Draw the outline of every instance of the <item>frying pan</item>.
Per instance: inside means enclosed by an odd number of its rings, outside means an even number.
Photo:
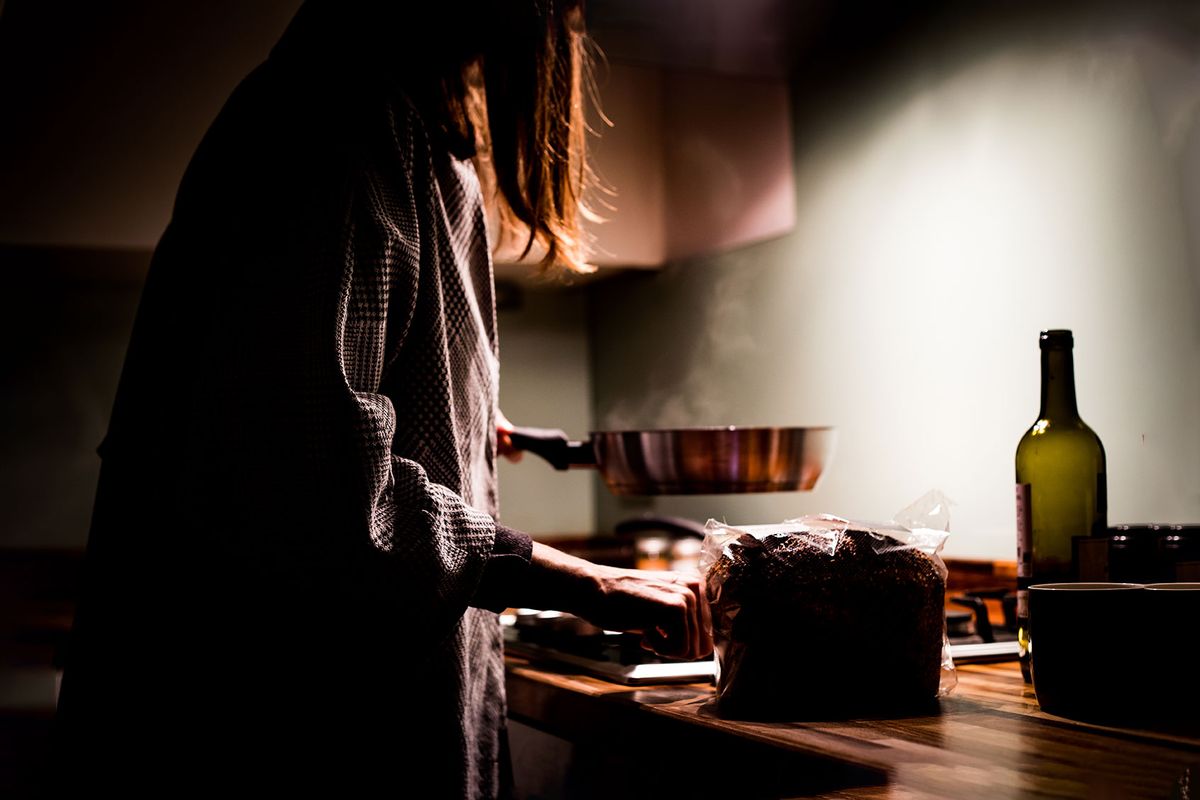
[[[718,494],[812,490],[827,466],[833,451],[836,431],[830,427],[726,427],[591,432],[586,441],[573,441],[561,430],[517,427],[510,432],[513,447],[539,455],[559,471],[574,468],[597,468],[613,495]]]

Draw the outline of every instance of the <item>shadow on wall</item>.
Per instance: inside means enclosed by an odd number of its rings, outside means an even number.
[[[0,294],[0,336],[6,368],[0,381],[0,436],[4,449],[0,465],[0,548],[81,549],[85,545],[100,462],[95,450],[104,436],[150,252],[0,247],[0,274],[5,275],[6,291]]]
[[[167,3],[144,0],[92,3],[75,0],[5,0],[0,19],[0,75],[19,77],[0,81],[0,187],[0,242],[152,249],[167,222],[180,178],[198,142],[237,83],[265,58],[302,0],[179,0]]]

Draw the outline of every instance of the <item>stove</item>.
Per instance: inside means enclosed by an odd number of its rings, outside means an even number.
[[[502,615],[506,652],[540,662],[557,663],[606,680],[629,685],[713,681],[717,672],[714,657],[692,661],[665,659],[640,647],[640,635],[599,629],[576,617],[561,612],[520,609],[517,613]],[[951,655],[956,663],[1016,660],[1018,656],[1015,593],[1006,589],[984,589],[951,596],[948,601],[957,608],[947,608],[947,632]],[[1004,623],[996,624],[991,621],[988,612],[988,601],[999,601],[1004,611]]]
[[[716,665],[713,657],[692,661],[682,661],[661,657],[642,648],[640,634],[602,630],[568,614],[560,612],[520,609],[516,615],[502,615],[506,652],[539,661],[566,665],[591,675],[627,685],[708,682],[714,681]]]
[[[1006,588],[985,588],[948,596],[948,603],[959,608],[947,608],[946,613],[948,638],[951,656],[956,663],[1016,660],[1019,654],[1016,595],[1014,590]],[[999,624],[991,622],[988,601],[1000,603],[1003,615],[1003,622]]]

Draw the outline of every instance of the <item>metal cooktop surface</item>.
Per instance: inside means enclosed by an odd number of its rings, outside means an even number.
[[[682,661],[664,658],[641,648],[639,635],[597,629],[559,612],[523,609],[520,615],[502,615],[506,651],[535,661],[561,664],[600,678],[627,685],[710,682],[716,678],[715,657],[691,661]],[[950,655],[956,663],[1015,660],[1019,652],[1014,633],[1001,626],[983,630],[951,624],[948,632]]]

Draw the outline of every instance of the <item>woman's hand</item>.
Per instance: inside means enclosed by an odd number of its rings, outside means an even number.
[[[701,658],[713,652],[711,619],[703,582],[698,576],[679,573],[622,569],[594,564],[535,542],[532,555],[530,581],[518,590],[520,605],[537,608],[551,608],[573,613],[602,628],[643,633],[643,647],[665,656],[687,659]]]
[[[599,589],[593,601],[574,613],[605,629],[642,632],[642,646],[661,655],[693,660],[709,655],[713,651],[711,618],[703,581],[698,575],[661,571],[632,570],[593,565],[599,581]]]
[[[511,433],[514,427],[502,411],[497,410],[496,415],[497,441],[497,453],[514,463],[518,462],[522,459],[524,451],[514,448],[511,437]]]

